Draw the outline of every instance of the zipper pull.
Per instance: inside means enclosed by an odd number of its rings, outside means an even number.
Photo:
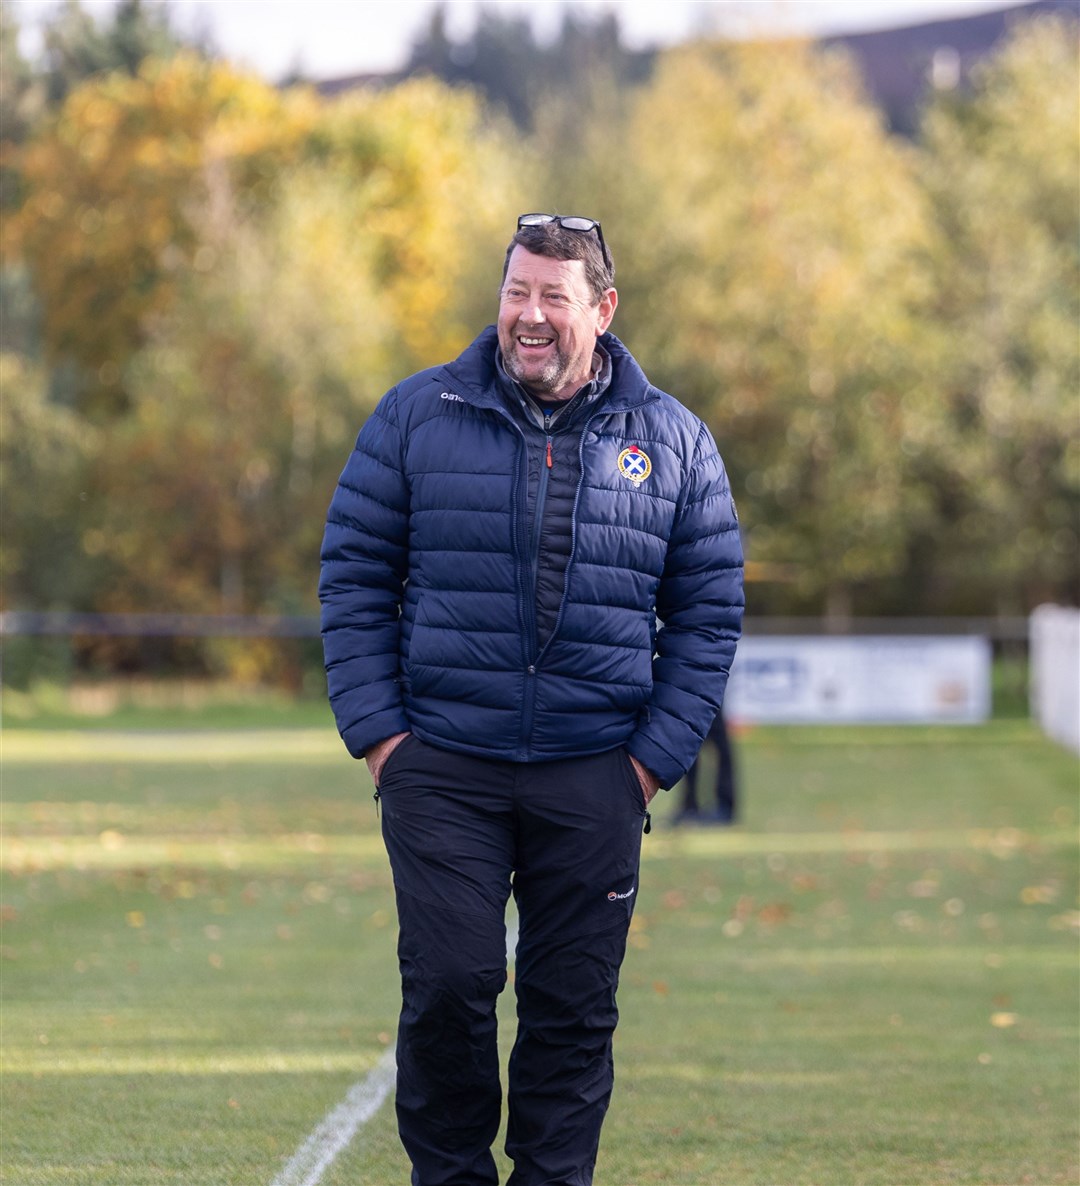
[[[546,464],[549,469],[553,468],[552,449],[551,426],[551,415],[550,411],[545,411],[544,428],[547,435],[546,454]]]
[[[373,797],[375,803],[377,820],[380,817],[380,807],[381,791],[376,787]]]
[[[546,464],[549,469],[553,468],[552,449],[552,442],[550,436],[547,441],[546,452]]]
[[[651,813],[646,809],[644,821],[643,832],[645,835],[649,835],[652,830]]]

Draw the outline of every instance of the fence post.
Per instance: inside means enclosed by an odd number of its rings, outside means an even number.
[[[1048,735],[1060,743],[1080,753],[1080,609],[1045,604],[1036,608],[1030,618],[1030,696],[1033,716]]]

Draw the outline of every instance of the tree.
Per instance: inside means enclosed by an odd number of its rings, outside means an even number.
[[[134,78],[148,58],[167,59],[183,49],[193,50],[203,55],[209,54],[209,45],[182,36],[172,23],[171,9],[167,2],[149,3],[144,0],[119,0],[106,19],[98,22],[77,0],[66,0],[45,29],[41,75],[45,83],[48,103],[59,106],[74,88],[92,76],[119,70]]]
[[[89,595],[99,575],[82,550],[82,535],[93,513],[89,472],[102,442],[99,434],[86,426],[75,413],[48,400],[44,368],[12,351],[0,351],[0,462],[0,510],[3,519],[0,534],[0,587],[6,608],[67,609]]]
[[[302,144],[287,164],[248,173],[262,129],[220,118],[209,127],[203,202],[187,211],[195,248],[192,264],[171,276],[171,298],[142,324],[145,336],[126,364],[129,409],[112,422],[92,463],[93,511],[78,544],[97,567],[91,607],[125,613],[147,608],[193,612],[311,612],[326,503],[356,432],[385,390],[403,374],[453,355],[476,329],[468,294],[483,294],[486,313],[495,307],[494,271],[505,240],[501,205],[512,182],[500,174],[505,156],[486,130],[476,100],[429,81],[318,105]],[[261,664],[265,676],[274,654],[245,648],[228,661]],[[281,119],[281,107],[270,107],[266,135]],[[486,178],[484,196],[476,193],[475,177]]]
[[[1080,389],[1080,157],[1076,20],[1050,17],[1021,24],[999,54],[977,70],[971,95],[938,99],[927,114],[923,131],[926,154],[925,177],[940,230],[937,257],[939,325],[938,368],[949,428],[934,459],[943,528],[935,551],[936,595],[967,607],[1023,613],[1043,599],[1075,600],[1080,590],[1080,409],[1076,400]]]
[[[544,123],[537,110],[550,99],[588,92],[592,76],[601,73],[612,76],[620,86],[639,82],[647,78],[654,56],[652,51],[632,51],[623,46],[617,15],[611,12],[593,20],[568,8],[563,15],[559,33],[553,42],[545,44],[537,38],[531,17],[501,13],[498,9],[481,7],[475,28],[467,39],[456,43],[448,37],[446,6],[441,3],[434,7],[426,31],[415,41],[405,75],[430,74],[452,85],[465,85],[476,89],[491,107],[505,111],[521,131],[542,130]]]
[[[208,174],[218,167],[242,172],[242,184],[256,185],[260,171],[273,169],[289,156],[314,119],[314,101],[302,93],[283,96],[261,82],[195,56],[181,54],[165,62],[148,60],[135,78],[116,71],[83,83],[13,156],[21,188],[21,206],[4,224],[4,258],[28,266],[41,308],[41,325],[46,356],[53,365],[68,365],[77,376],[77,403],[89,415],[114,416],[126,408],[125,369],[146,336],[148,323],[169,307],[179,275],[200,262],[192,214],[206,204]]]
[[[934,434],[934,410],[920,366],[920,312],[929,295],[927,213],[910,152],[886,136],[879,114],[864,100],[848,62],[799,42],[698,44],[662,55],[654,79],[635,97],[623,156],[629,163],[608,191],[627,195],[617,204],[619,225],[627,229],[615,252],[625,260],[619,317],[652,377],[687,402],[712,425],[731,469],[750,558],[795,574],[794,586],[754,590],[758,607],[825,611],[839,620],[903,573],[909,536],[926,512],[926,493],[911,480],[910,461]]]

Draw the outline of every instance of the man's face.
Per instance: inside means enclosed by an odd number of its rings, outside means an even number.
[[[617,296],[615,289],[608,289],[598,304],[594,304],[581,260],[560,260],[531,253],[519,244],[512,252],[501,292],[498,319],[498,338],[506,371],[532,394],[551,399],[570,399],[590,378],[596,338],[606,331],[615,311]]]

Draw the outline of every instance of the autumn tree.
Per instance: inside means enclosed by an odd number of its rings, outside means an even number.
[[[972,93],[940,98],[927,114],[923,132],[926,155],[925,177],[940,230],[935,266],[939,334],[936,371],[949,428],[933,458],[941,529],[933,553],[933,594],[968,610],[1025,613],[1042,599],[1075,600],[1080,592],[1080,340],[1080,136],[1077,21],[1051,17],[1020,25],[998,56],[978,68]]]
[[[910,151],[889,138],[846,61],[795,41],[695,45],[663,54],[652,82],[635,97],[621,156],[626,162],[607,190],[622,231],[617,236],[622,265],[620,322],[653,379],[691,405],[712,426],[731,469],[751,561],[794,582],[755,590],[756,609],[825,611],[840,621],[866,603],[876,584],[901,578],[909,535],[925,510],[925,492],[909,482],[909,461],[934,436],[934,413],[920,365],[919,313],[933,284],[927,270],[928,216]]]
[[[146,607],[203,612],[313,611],[318,546],[330,492],[360,425],[386,389],[404,374],[454,355],[495,310],[497,272],[515,203],[509,152],[473,97],[429,80],[323,103],[308,92],[268,100],[260,116],[251,101],[219,109],[199,139],[201,170],[180,213],[192,241],[166,276],[169,292],[137,322],[140,338],[124,366],[128,409],[113,421],[93,468],[98,514],[82,534],[81,547],[100,572],[95,607],[126,612]],[[256,649],[236,655],[249,664]]]
[[[314,102],[280,95],[267,85],[195,56],[181,54],[167,61],[149,60],[134,78],[117,71],[82,83],[16,156],[22,192],[21,206],[6,223],[3,242],[5,259],[29,267],[40,304],[45,351],[50,363],[74,367],[78,376],[78,403],[87,414],[115,415],[126,407],[125,370],[130,358],[146,339],[147,324],[169,306],[178,277],[195,264],[200,245],[192,214],[207,203],[207,178],[215,167],[245,168],[249,175],[280,166],[310,126]]]

